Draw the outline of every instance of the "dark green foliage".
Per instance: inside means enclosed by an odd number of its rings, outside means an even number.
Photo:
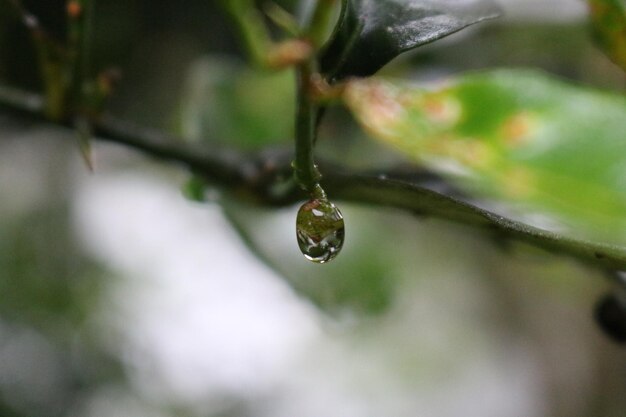
[[[335,81],[351,76],[367,76],[372,75],[401,53],[442,38],[473,24],[499,16],[499,10],[491,0],[446,1],[400,0],[344,0],[339,23],[333,37],[320,56],[321,71],[329,79]]]

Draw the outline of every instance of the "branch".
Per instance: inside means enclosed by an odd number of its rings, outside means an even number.
[[[404,172],[388,173],[356,172],[321,162],[324,174],[322,185],[334,199],[406,210],[417,215],[437,218],[479,229],[504,241],[519,241],[556,253],[570,256],[590,265],[611,271],[626,269],[626,248],[612,245],[571,238],[549,231],[527,225],[475,206],[458,198],[433,190],[433,184],[440,187],[441,183],[434,175],[421,172],[408,175]],[[109,116],[104,116],[94,125],[97,138],[103,141],[117,143],[163,160],[181,164],[196,174],[246,200],[269,206],[287,206],[305,198],[291,178],[293,155],[289,152],[261,152],[257,154],[246,154],[230,149],[219,149],[185,145],[178,139],[157,131],[136,126]],[[0,86],[0,111],[44,123],[42,100],[39,96]],[[55,126],[70,127],[56,122]]]

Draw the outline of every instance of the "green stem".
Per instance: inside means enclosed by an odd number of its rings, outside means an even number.
[[[326,39],[331,20],[333,16],[334,8],[337,2],[336,0],[318,0],[314,9],[309,27],[308,37],[316,47],[322,46]]]
[[[300,30],[300,26],[296,19],[293,15],[277,4],[273,2],[270,2],[263,5],[264,12],[273,22],[277,26],[293,37],[301,36]]]
[[[39,43],[37,47],[39,58],[41,76],[44,82],[45,94],[45,114],[48,119],[55,121],[60,121],[64,119],[66,115],[67,86],[65,69],[61,62],[58,61],[56,57],[51,56],[49,48]]]
[[[311,62],[301,65],[297,70],[297,103],[296,126],[295,149],[295,166],[294,174],[296,181],[301,187],[305,191],[313,195],[317,195],[323,192],[319,184],[321,176],[315,164],[313,151],[317,127],[316,124],[317,106],[314,104],[309,95],[309,84],[313,66]]]
[[[296,119],[295,158],[294,177],[301,188],[310,194],[314,198],[326,198],[325,192],[320,185],[321,175],[314,161],[314,148],[316,141],[319,117],[319,108],[310,97],[311,79],[316,70],[316,64],[315,59],[311,59],[297,67],[297,115]],[[317,0],[310,22],[306,26],[305,34],[317,47],[323,40],[332,12],[336,0]]]
[[[238,29],[239,34],[249,56],[252,61],[258,66],[265,67],[268,54],[273,43],[262,17],[255,7],[254,2],[250,0],[221,0],[222,7],[231,15]]]
[[[45,93],[45,116],[51,120],[61,121],[65,116],[67,82],[66,69],[64,66],[65,52],[63,46],[53,39],[39,23],[38,19],[27,10],[23,5],[20,0],[8,0],[24,25],[30,33],[37,55],[41,77],[44,85]]]
[[[94,164],[91,145],[92,129],[89,114],[91,110],[88,101],[88,93],[86,87],[86,82],[90,75],[91,56],[90,56],[95,0],[67,0],[67,12],[68,26],[67,41],[69,50],[67,63],[68,85],[66,109],[72,116],[79,148],[86,164],[90,171],[94,171]]]
[[[89,77],[91,57],[90,54],[93,24],[95,0],[68,0],[68,19],[69,23],[68,42],[70,50],[68,67],[69,67],[71,81],[70,82],[72,105],[76,108],[84,105],[84,86],[85,80]],[[72,12],[72,6],[76,8]]]

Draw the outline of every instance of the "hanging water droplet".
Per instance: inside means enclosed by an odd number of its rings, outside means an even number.
[[[296,228],[298,244],[304,256],[310,261],[323,264],[330,261],[335,258],[342,248],[344,241],[345,232],[343,216],[337,207],[326,199],[313,199],[302,205],[297,216]]]

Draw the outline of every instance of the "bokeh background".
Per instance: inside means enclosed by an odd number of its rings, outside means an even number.
[[[320,417],[459,417],[622,417],[626,409],[626,351],[608,341],[592,322],[592,306],[611,285],[602,273],[528,247],[504,246],[462,226],[411,216],[404,212],[339,203],[347,221],[347,240],[342,255],[330,265],[309,265],[298,251],[293,232],[296,208],[270,209],[243,204],[219,189],[208,188],[206,204],[188,201],[181,191],[190,175],[179,168],[146,158],[122,147],[96,143],[96,173],[86,170],[70,132],[0,111],[0,417]],[[107,0],[98,2],[93,54],[94,67],[118,66],[124,76],[107,109],[118,116],[173,133],[187,141],[224,141],[244,149],[290,146],[293,81],[289,74],[267,75],[246,68],[227,20],[212,1]],[[399,59],[386,73],[425,81],[468,70],[496,67],[539,67],[574,81],[601,88],[623,90],[625,76],[591,45],[584,2],[577,0],[501,0],[506,17],[459,33]],[[350,166],[383,167],[398,163],[398,156],[367,140],[340,109],[333,109],[323,127],[319,153]],[[0,83],[39,91],[38,71],[27,33],[0,0]],[[54,33],[62,37],[64,2],[57,0],[23,2]],[[279,3],[294,11],[294,1]]]

